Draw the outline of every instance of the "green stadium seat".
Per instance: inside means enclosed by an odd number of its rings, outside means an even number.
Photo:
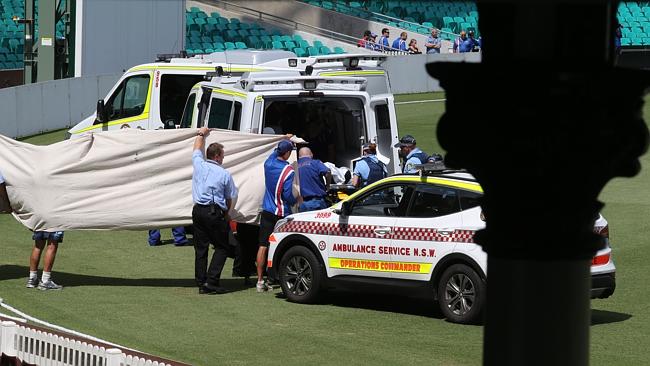
[[[213,53],[214,51],[214,50],[210,48],[207,48],[203,51],[206,53]]]
[[[287,50],[294,50],[292,49],[297,48],[297,45],[292,41],[287,41],[285,42],[284,42],[286,51]]]
[[[226,50],[235,50],[236,48],[235,43],[231,42],[225,42],[225,44],[224,45]]]
[[[235,42],[235,45],[236,49],[248,49],[248,46],[243,42]]]
[[[344,49],[340,47],[339,48],[338,46],[333,48],[333,53],[336,54],[342,54],[346,53]]]
[[[252,36],[260,36],[260,34],[259,30],[255,29],[250,28],[252,29],[249,30],[249,34]]]
[[[424,22],[423,21],[422,26],[431,29],[429,28],[433,28],[433,24],[430,22]]]
[[[217,50],[221,49],[221,50],[225,49],[225,46],[223,42],[213,42],[213,47],[211,47],[215,50]]]
[[[276,40],[272,41],[272,48],[275,49],[284,49],[284,46],[282,42],[280,41],[274,41]]]
[[[295,42],[299,42],[304,39],[300,36],[301,35],[295,34],[292,37],[292,38]]]
[[[282,40],[281,36],[277,35],[272,35],[271,38],[273,41],[282,41]]]
[[[307,50],[309,56],[316,56],[320,55],[318,48],[314,47],[309,47]]]
[[[230,23],[226,25],[227,29],[232,30],[238,30],[239,28],[239,23]]]
[[[217,19],[213,18],[209,17],[211,18],[206,18],[206,23],[209,24],[219,24]]]
[[[269,36],[271,35],[267,30],[263,29],[259,29],[259,32],[260,36]]]
[[[225,25],[230,23],[228,19],[224,17],[219,17],[218,20],[219,24],[223,24]]]
[[[284,42],[292,41],[294,40],[290,37],[292,36],[286,35],[282,35],[280,40]]]
[[[203,12],[197,7],[191,7],[190,10],[191,13],[196,13]]]
[[[631,45],[635,46],[642,45],[642,39],[640,38],[631,38]]]
[[[230,22],[233,23],[240,23],[240,20],[237,18],[230,18]]]
[[[249,36],[247,37],[246,38],[246,42],[250,48],[263,48],[262,43],[259,38],[260,37],[254,36]]]
[[[202,36],[200,41],[203,42],[211,42],[213,41],[212,37],[208,36]]]
[[[216,42],[222,43],[226,42],[225,41],[223,37],[219,35],[216,35],[212,37],[213,42],[218,43]]]
[[[250,25],[246,23],[239,23],[239,29],[247,30],[250,29]]]
[[[217,19],[221,17],[220,13],[218,12],[211,12],[210,16],[213,18]]]
[[[307,52],[303,48],[297,47],[298,48],[294,48],[293,51],[296,55],[298,57],[305,57],[309,56]]]
[[[328,55],[332,53],[330,49],[328,47],[324,46],[319,48],[321,49],[319,50],[322,55]]]
[[[260,42],[262,43],[262,47],[266,49],[268,48],[272,48],[272,42],[273,42],[270,36],[266,35],[261,35],[260,38]]]
[[[299,46],[305,50],[307,50],[309,46],[310,48],[309,42],[305,40],[302,40],[298,42]]]
[[[319,40],[315,40],[311,43],[313,43],[313,46],[320,49],[322,46],[323,48],[323,43]]]
[[[201,44],[201,48],[205,50],[206,49],[212,48],[212,42],[202,42]]]
[[[241,30],[237,31],[240,36],[242,37],[246,37],[250,35],[248,31],[248,30],[239,29]]]

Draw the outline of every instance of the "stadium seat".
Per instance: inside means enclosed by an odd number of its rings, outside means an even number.
[[[297,47],[298,48],[294,48],[293,51],[296,55],[296,56],[301,57],[305,57],[309,56],[307,52],[303,48]]]
[[[228,50],[235,50],[236,48],[235,43],[231,42],[225,42],[225,49]]]
[[[343,48],[336,46],[338,47],[334,47],[333,52],[335,54],[342,54],[346,53],[344,49]]]
[[[314,47],[319,48],[323,47],[323,43],[319,40],[315,40],[311,43],[313,43]]]
[[[272,41],[272,48],[275,49],[284,49],[284,46],[282,42],[280,41]]]
[[[287,50],[292,50],[298,46],[292,41],[287,41],[285,42],[284,42],[286,51]]]
[[[309,54],[309,56],[316,56],[320,55],[318,48],[314,47],[309,47],[307,50]]]
[[[211,17],[217,19],[221,17],[220,13],[216,12],[211,12]]]
[[[330,49],[328,47],[324,46],[319,48],[321,49],[319,50],[322,55],[328,55],[332,53]]]
[[[249,47],[243,42],[235,42],[235,45],[236,49],[246,49]]]

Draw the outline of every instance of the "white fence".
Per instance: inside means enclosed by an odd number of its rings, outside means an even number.
[[[0,325],[0,353],[10,357],[15,357],[22,361],[40,366],[62,366],[66,365],[77,366],[167,366],[179,365],[177,363],[167,363],[163,361],[150,359],[140,356],[128,354],[117,348],[106,348],[96,344],[87,343],[77,339],[73,339],[60,335],[36,329],[10,321],[2,321]]]

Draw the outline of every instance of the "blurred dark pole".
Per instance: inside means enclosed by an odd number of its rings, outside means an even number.
[[[479,26],[483,41],[483,63],[433,63],[428,65],[428,72],[439,80],[446,93],[446,113],[441,117],[437,133],[442,147],[447,151],[446,162],[449,166],[466,168],[481,182],[485,193],[482,204],[487,220],[486,229],[479,232],[476,238],[488,254],[488,290],[484,334],[484,365],[587,365],[589,361],[590,291],[590,267],[592,256],[604,244],[593,231],[593,223],[603,205],[596,199],[607,182],[615,176],[633,176],[641,169],[638,159],[647,149],[648,131],[641,115],[643,91],[650,83],[646,72],[613,67],[614,54],[613,29],[618,2],[594,1],[484,1],[478,0]]]

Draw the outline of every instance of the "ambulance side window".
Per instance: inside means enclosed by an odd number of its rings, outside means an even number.
[[[419,184],[416,190],[415,195],[407,216],[420,218],[433,217],[437,217],[452,214],[460,211],[459,199],[456,189],[427,184]]]
[[[467,210],[475,207],[480,206],[479,198],[483,197],[481,193],[462,190],[459,190],[460,196],[460,202],[462,210]]]
[[[414,190],[412,184],[400,184],[396,185],[384,186],[374,190],[356,200],[353,205],[351,216],[383,216],[398,217],[405,216]]]
[[[235,131],[240,131],[242,104],[239,102],[234,102],[234,110],[232,123],[232,127],[231,129]]]
[[[187,128],[191,127],[195,105],[196,95],[196,93],[192,93],[189,97],[186,103],[184,111],[182,116],[181,123],[181,128]]]
[[[150,79],[150,75],[137,75],[125,79],[110,98],[106,104],[106,108],[109,116],[109,120],[114,120],[136,116],[142,114],[147,101]]]
[[[212,98],[210,106],[209,114],[208,119],[208,128],[213,128],[228,129],[231,113],[232,106],[233,102],[230,100],[225,100],[217,98]]]

